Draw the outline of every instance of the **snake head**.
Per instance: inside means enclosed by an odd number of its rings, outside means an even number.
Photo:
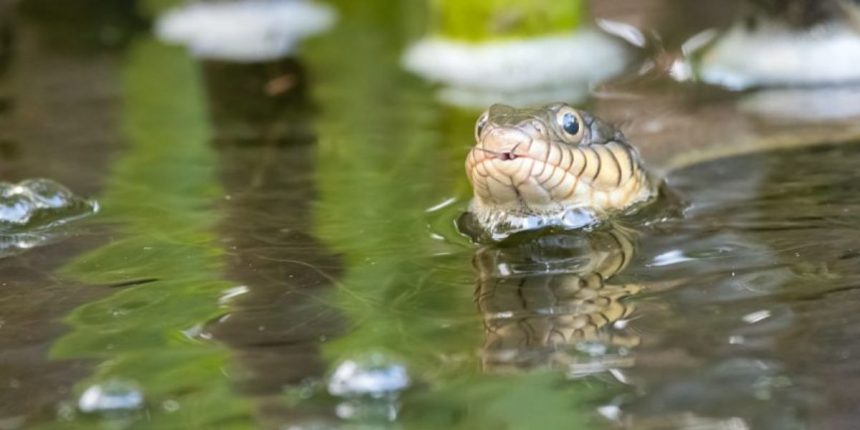
[[[638,153],[626,140],[620,131],[584,111],[578,110],[564,103],[557,103],[538,108],[521,109],[499,104],[494,105],[477,119],[475,130],[475,143],[466,160],[466,171],[474,191],[471,211],[484,223],[496,222],[507,217],[517,216],[558,217],[573,209],[586,211],[600,215],[624,209],[653,196],[656,189],[642,166]]]

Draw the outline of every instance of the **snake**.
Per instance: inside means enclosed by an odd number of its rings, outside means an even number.
[[[501,104],[493,105],[477,119],[475,126],[475,143],[466,157],[466,173],[473,190],[469,211],[481,227],[494,235],[548,225],[575,226],[593,223],[614,213],[623,212],[654,199],[658,190],[658,181],[645,168],[635,147],[629,144],[621,131],[585,111],[576,109],[566,103],[557,103],[537,108],[516,108]]]
[[[587,220],[602,220],[653,200],[658,191],[658,181],[646,169],[637,151],[618,129],[588,113],[563,103],[556,103],[537,108],[516,108],[501,104],[492,105],[475,123],[475,143],[466,159],[466,170],[474,195],[468,211],[480,226],[498,237],[506,237],[505,233],[550,225],[566,226],[571,214],[587,215]],[[476,302],[484,322],[485,339],[481,361],[485,370],[496,372],[543,366],[563,365],[571,369],[576,367],[576,356],[563,352],[570,346],[590,341],[610,346],[630,348],[638,343],[638,337],[620,335],[610,326],[632,314],[634,307],[623,300],[642,289],[636,285],[614,285],[611,279],[624,269],[634,255],[634,235],[622,228],[612,227],[583,234],[556,232],[523,241],[502,241],[479,248],[473,260],[477,273]]]

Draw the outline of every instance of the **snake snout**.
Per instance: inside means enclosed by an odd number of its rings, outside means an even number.
[[[513,160],[525,155],[524,151],[531,139],[529,135],[521,131],[514,129],[506,129],[496,128],[498,129],[489,130],[482,140],[479,148],[488,153],[488,155],[492,154],[496,158],[504,161]]]

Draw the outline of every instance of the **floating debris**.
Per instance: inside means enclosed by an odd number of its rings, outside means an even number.
[[[95,213],[99,210],[97,202],[79,197],[59,183],[46,179],[29,179],[16,184],[4,182],[0,182],[0,257],[10,255],[51,241],[62,234],[51,230],[51,228]]]
[[[335,12],[330,7],[309,1],[293,0],[256,0],[244,1],[192,3],[180,8],[169,11],[158,19],[155,32],[162,41],[185,45],[195,57],[235,62],[258,62],[269,61],[285,57],[293,53],[299,40],[324,31],[331,27],[335,20]]]
[[[461,41],[439,37],[430,37],[420,41],[411,47],[402,59],[404,68],[429,80],[443,84],[439,97],[450,104],[469,107],[481,107],[498,102],[526,105],[560,100],[573,101],[581,100],[586,96],[591,85],[620,73],[629,61],[626,49],[621,40],[595,29],[586,28],[565,34],[515,40],[492,41],[479,43]]]
[[[410,378],[404,365],[391,360],[383,354],[375,353],[363,358],[355,360],[345,360],[339,364],[329,380],[328,390],[331,395],[345,397],[367,396],[379,398],[397,393],[409,387],[411,383]]]
[[[129,411],[138,409],[143,405],[144,399],[143,394],[138,385],[133,382],[121,379],[112,379],[103,383],[91,386],[84,391],[79,400],[78,407],[83,413],[112,412]]]

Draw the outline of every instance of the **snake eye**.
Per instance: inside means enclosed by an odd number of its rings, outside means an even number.
[[[581,117],[575,110],[569,107],[565,106],[558,111],[557,116],[557,121],[559,126],[564,132],[569,140],[576,141],[582,138],[583,132],[583,127]]]
[[[476,140],[480,140],[483,131],[488,120],[488,112],[484,112],[479,118],[476,122],[475,129],[475,136]]]
[[[565,132],[572,135],[575,135],[579,132],[580,126],[578,119],[571,113],[565,113],[562,118],[562,126]]]

